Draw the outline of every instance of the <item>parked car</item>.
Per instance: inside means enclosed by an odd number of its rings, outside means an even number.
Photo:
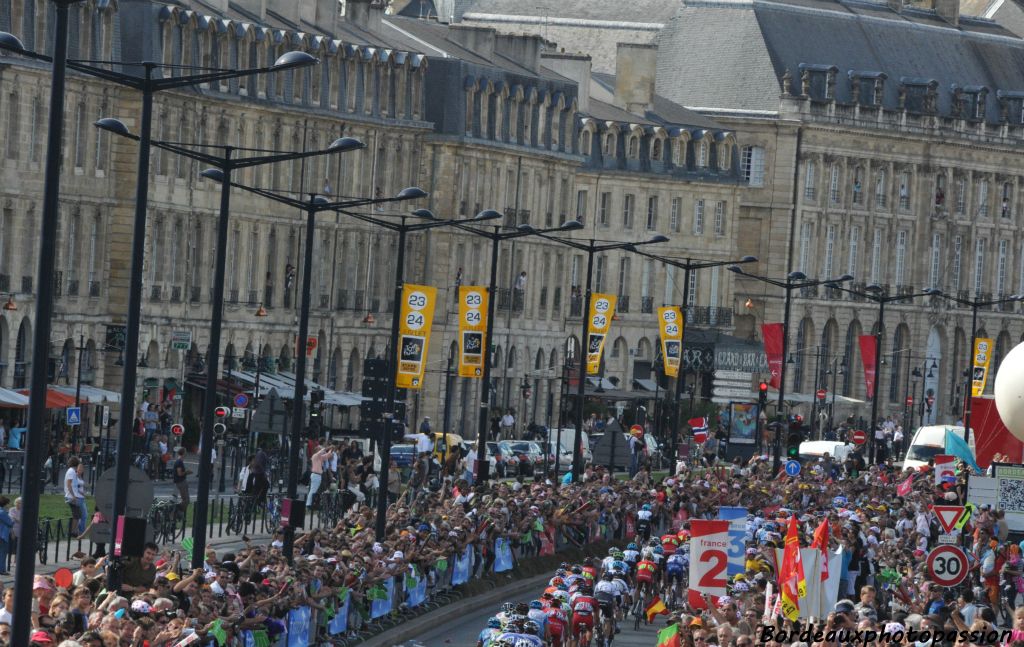
[[[647,454],[650,464],[652,470],[661,469],[663,465],[663,456],[661,447],[651,433],[644,433],[643,438],[646,446]]]
[[[573,443],[576,431],[574,427],[560,429],[560,435],[558,429],[552,429],[549,433],[549,438],[561,444],[563,451],[567,451],[572,455]],[[593,461],[593,455],[591,447],[591,439],[587,432],[583,430],[582,435],[582,456],[584,465],[590,465]]]
[[[518,475],[519,460],[510,450],[501,448],[501,442],[495,441],[486,442],[487,454],[488,459],[495,460],[491,467],[498,476],[503,478],[509,476],[513,476]]]
[[[514,473],[509,473],[508,476],[533,476],[536,470],[543,469],[543,454],[538,445],[528,441],[502,441],[498,443],[503,454],[507,453],[516,457],[518,461],[517,468]]]

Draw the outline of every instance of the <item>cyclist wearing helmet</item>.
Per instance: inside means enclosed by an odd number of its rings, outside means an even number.
[[[610,636],[609,628],[613,628],[617,614],[617,609],[621,596],[621,591],[619,586],[614,581],[613,574],[609,571],[604,574],[601,581],[596,584],[594,596],[598,602],[601,615],[601,625],[604,629],[603,633],[607,636]]]
[[[653,514],[651,504],[644,504],[637,513],[637,524],[636,531],[638,536],[644,541],[650,538],[651,528],[651,522]]]
[[[630,543],[623,552],[623,560],[632,567],[639,561],[640,554],[639,549],[636,543]]]
[[[543,642],[537,635],[527,633],[527,623],[531,624],[535,632],[536,630],[536,624],[526,620],[509,623],[508,630],[499,637],[498,641],[506,641],[516,647],[543,647]]]
[[[487,628],[481,631],[478,637],[477,647],[492,647],[495,642],[502,633],[501,626],[501,621],[496,617],[491,617],[487,623]]]
[[[670,528],[666,534],[661,537],[661,547],[666,555],[670,555],[674,553],[678,547],[680,543],[678,536],[674,528]]]
[[[636,571],[637,588],[642,595],[645,590],[653,592],[654,588],[653,586],[658,570],[658,565],[653,560],[645,558],[637,564]]]
[[[688,556],[685,551],[678,551],[667,558],[665,569],[666,579],[666,584],[673,585],[676,583],[682,584],[684,576],[688,569],[689,563]]]
[[[572,637],[576,644],[589,644],[593,634],[595,619],[599,605],[597,599],[591,595],[587,589],[582,589],[580,594],[573,602],[571,607],[572,615],[571,625],[572,629]]]
[[[546,627],[547,617],[545,612],[543,609],[543,603],[539,600],[535,600],[529,603],[529,610],[527,614],[528,619],[536,623],[539,628],[538,635],[542,637],[546,637]]]
[[[546,612],[547,636],[550,641],[552,647],[561,647],[563,639],[566,635],[566,629],[568,626],[568,617],[559,600],[553,600],[549,608]]]
[[[618,599],[619,605],[619,613],[624,608],[628,608],[631,601],[630,591],[631,593],[631,587],[627,580],[627,576],[621,569],[613,569],[612,573],[613,577],[613,582],[619,589],[619,595]]]

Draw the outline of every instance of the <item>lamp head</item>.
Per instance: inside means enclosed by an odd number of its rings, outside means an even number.
[[[319,60],[313,56],[305,52],[297,51],[290,51],[279,57],[273,64],[272,69],[278,71],[319,64]]]
[[[854,280],[854,276],[848,273],[839,277],[835,281],[835,282],[840,283],[850,281]]]
[[[418,187],[407,187],[399,192],[396,197],[397,200],[413,200],[426,197],[428,193]]]
[[[26,52],[27,50],[21,40],[14,35],[8,32],[0,32],[0,49],[16,52]]]
[[[224,174],[221,169],[213,168],[208,168],[200,172],[200,176],[218,183],[223,183],[224,179]]]
[[[416,217],[428,220],[437,220],[437,219],[434,213],[428,209],[421,208],[414,211],[410,214]]]
[[[871,283],[873,284],[867,285],[864,289],[867,291],[875,293],[879,293],[883,291],[883,289],[880,284],[875,283]]]
[[[669,238],[663,235],[655,235],[645,242],[645,244],[655,244],[659,243],[668,242]]]
[[[738,262],[743,263],[747,263],[756,262],[759,260],[758,257],[750,255],[746,255]]]
[[[120,120],[113,118],[102,118],[93,123],[97,128],[115,134],[119,136],[132,138],[134,137],[130,132],[126,125]]]
[[[923,294],[929,296],[939,296],[939,297],[943,296],[943,290],[936,288],[929,288],[925,290],[924,289]]]
[[[726,267],[727,271],[729,271],[736,274],[742,274],[744,273],[742,269],[737,265],[733,264]]]
[[[361,148],[365,148],[365,144],[357,139],[349,137],[341,137],[333,141],[327,149],[328,152],[344,152]]]
[[[330,202],[324,197],[319,195],[314,195],[311,199],[312,205],[325,205]]]
[[[808,279],[805,273],[800,271],[795,271],[788,274],[787,279],[790,281],[803,281]]]
[[[569,220],[564,222],[558,227],[559,231],[570,231],[579,230],[583,229],[583,225],[580,221],[576,220]]]
[[[528,224],[524,223],[525,224],[520,224],[517,228],[519,232],[526,234],[532,234],[537,233],[537,230],[532,226]]]
[[[498,219],[502,218],[503,216],[501,213],[493,209],[487,209],[478,213],[473,219],[475,221],[486,221]]]

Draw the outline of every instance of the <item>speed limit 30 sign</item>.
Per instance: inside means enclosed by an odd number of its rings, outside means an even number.
[[[927,565],[930,578],[935,584],[946,587],[952,587],[958,585],[965,579],[968,569],[968,562],[964,551],[955,545],[940,545],[929,552],[927,559]]]

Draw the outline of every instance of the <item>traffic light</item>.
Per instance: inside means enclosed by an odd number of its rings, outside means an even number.
[[[762,381],[759,385],[759,402],[759,410],[764,411],[767,405],[768,385],[767,383]]]
[[[798,459],[799,455],[799,447],[803,439],[802,425],[803,421],[801,416],[797,415],[792,418],[790,423],[786,441],[786,454],[788,459]]]
[[[213,426],[213,431],[215,435],[220,436],[224,435],[227,430],[226,421],[231,414],[230,407],[220,406],[215,408],[214,413],[216,420],[215,424]]]
[[[224,406],[216,407],[214,413],[215,417],[222,420],[230,416],[231,412],[229,408]]]

